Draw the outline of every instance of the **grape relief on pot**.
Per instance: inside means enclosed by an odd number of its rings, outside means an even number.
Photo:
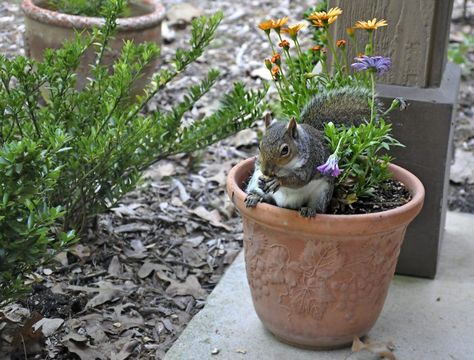
[[[379,305],[384,301],[385,291],[373,291],[387,278],[391,277],[398,257],[399,245],[397,241],[393,240],[391,234],[386,234],[387,240],[369,241],[361,244],[365,251],[361,251],[359,256],[354,257],[353,254],[345,254],[334,242],[324,241],[307,241],[303,251],[297,259],[292,259],[288,248],[280,244],[270,244],[265,235],[259,234],[259,240],[254,239],[254,227],[260,225],[246,224],[245,249],[245,255],[247,275],[252,292],[256,300],[260,298],[269,296],[278,297],[279,304],[287,311],[290,318],[293,313],[312,316],[315,320],[321,320],[330,306],[342,312],[348,322],[353,322],[357,306],[360,301],[370,301],[374,306]]]

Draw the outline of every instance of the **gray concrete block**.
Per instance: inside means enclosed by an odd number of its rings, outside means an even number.
[[[437,263],[439,252],[439,245],[442,239],[446,213],[450,163],[452,156],[452,138],[453,116],[459,88],[460,72],[459,67],[453,64],[448,64],[445,70],[442,83],[439,88],[420,88],[389,85],[379,85],[377,89],[380,96],[389,104],[393,98],[400,97],[405,98],[409,104],[408,108],[402,112],[395,111],[390,115],[390,119],[393,124],[393,134],[406,148],[394,148],[391,153],[395,158],[394,163],[400,165],[417,175],[425,186],[426,194],[424,207],[413,223],[409,226],[397,268],[397,273],[402,274],[433,278],[436,273]]]
[[[396,347],[395,354],[398,360],[412,360],[416,359],[443,360],[451,359],[464,360],[474,359],[474,271],[474,238],[471,233],[471,228],[474,224],[474,215],[449,213],[447,220],[446,238],[443,247],[437,279],[431,280],[400,276],[396,276],[392,282],[383,311],[375,326],[369,333],[369,337],[375,341],[385,342],[392,341]],[[164,360],[203,360],[207,359],[224,360],[337,360],[346,359],[350,354],[350,349],[331,351],[315,351],[300,349],[281,343],[265,330],[254,311],[246,278],[244,263],[242,253],[227,271],[224,277],[210,296],[204,309],[196,315],[166,355]],[[212,349],[217,349],[219,353],[212,355]]]

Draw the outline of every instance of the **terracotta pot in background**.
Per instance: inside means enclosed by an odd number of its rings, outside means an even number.
[[[244,246],[247,275],[256,312],[266,328],[282,341],[299,346],[315,348],[333,348],[349,345],[355,336],[363,336],[372,328],[382,309],[395,268],[406,229],[422,208],[424,197],[424,187],[414,175],[396,165],[389,165],[395,179],[400,181],[411,191],[412,201],[396,209],[365,215],[319,215],[311,219],[301,217],[298,212],[262,203],[255,208],[246,208],[244,202],[246,195],[242,189],[244,183],[253,171],[254,159],[248,159],[235,166],[228,175],[227,190],[231,199],[242,215],[244,231]]]
[[[89,30],[93,27],[103,25],[105,19],[93,17],[69,15],[46,9],[41,5],[47,3],[43,0],[23,0],[21,5],[25,16],[25,46],[26,54],[36,60],[42,60],[44,50],[48,48],[58,49],[64,41],[74,39],[75,31]],[[149,42],[155,42],[159,47],[161,43],[161,25],[165,12],[164,8],[158,0],[142,0],[139,5],[135,5],[132,9],[132,16],[118,19],[118,25],[116,37],[110,44],[112,49],[104,58],[104,64],[111,64],[118,56],[125,40],[132,40],[136,43]],[[89,66],[93,62],[95,55],[92,48],[85,54],[78,72],[78,87],[82,88],[85,84]],[[132,92],[136,95],[145,87],[155,70],[159,61],[155,59],[148,67],[143,76],[137,83]]]

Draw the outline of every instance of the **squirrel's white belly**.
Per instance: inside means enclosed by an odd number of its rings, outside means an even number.
[[[330,187],[329,182],[324,178],[322,178],[313,180],[304,186],[296,189],[285,187],[281,187],[272,195],[277,205],[281,207],[294,209],[298,209],[304,206],[308,206],[312,207],[326,197]]]

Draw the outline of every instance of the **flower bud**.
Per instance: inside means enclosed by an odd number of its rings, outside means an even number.
[[[272,66],[272,64],[270,59],[265,59],[264,63],[267,69],[270,70],[271,70]]]
[[[280,54],[277,53],[273,55],[271,59],[271,63],[278,65],[282,64],[281,63],[281,58]]]
[[[287,40],[283,40],[277,45],[280,47],[286,50],[288,50],[290,48],[290,44]]]
[[[274,80],[279,80],[280,76],[280,69],[279,67],[275,65],[271,70],[272,75]]]

